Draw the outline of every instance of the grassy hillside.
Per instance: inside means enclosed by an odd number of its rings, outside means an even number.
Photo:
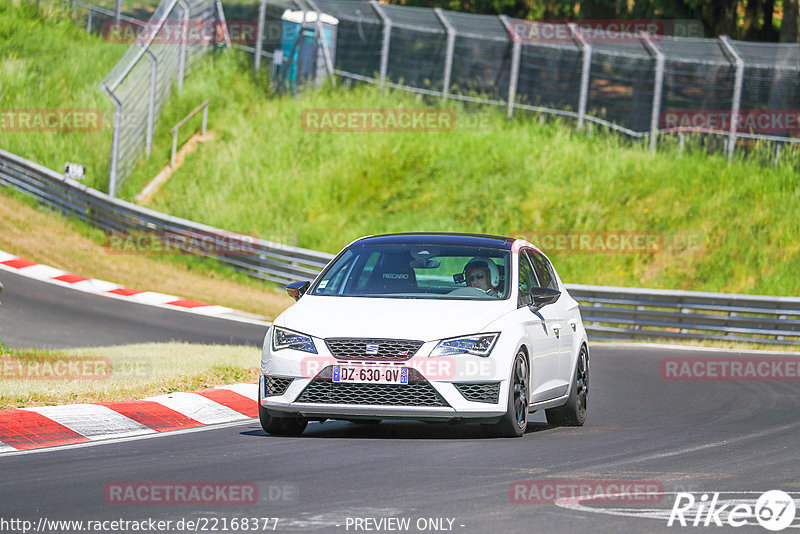
[[[427,104],[406,93],[378,91],[370,87],[325,89],[298,96],[271,97],[263,79],[254,80],[248,56],[212,53],[194,68],[182,92],[169,100],[156,131],[153,154],[124,185],[119,194],[130,200],[169,160],[169,128],[204,99],[211,98],[209,125],[217,137],[200,145],[154,199],[151,207],[223,228],[265,237],[294,236],[298,245],[332,252],[359,235],[399,231],[459,231],[516,234],[567,232],[653,232],[662,237],[663,249],[653,254],[577,254],[561,250],[547,251],[567,282],[791,295],[800,293],[800,178],[787,155],[778,167],[764,167],[751,160],[728,164],[720,155],[662,150],[654,155],[615,136],[596,133],[589,137],[568,125],[541,122],[521,114],[509,121],[496,109],[466,110],[456,103],[449,104],[457,115],[454,131],[315,133],[302,129],[301,114],[311,108],[418,108]],[[98,107],[107,113],[103,131],[87,133],[0,133],[0,146],[59,170],[67,160],[89,165],[89,185],[105,189],[110,145],[110,105],[96,85],[124,51],[124,46],[108,44],[53,16],[40,17],[0,0],[0,74],[3,109],[38,107]],[[197,117],[180,133],[184,141],[200,123]]]
[[[232,230],[260,235],[295,234],[299,245],[334,252],[347,242],[364,234],[405,231],[455,231],[519,234],[550,232],[656,232],[664,247],[655,254],[576,254],[569,251],[549,250],[565,281],[580,283],[791,295],[800,293],[800,177],[787,158],[779,167],[766,167],[749,160],[728,164],[722,156],[664,150],[654,155],[612,135],[587,136],[567,126],[519,117],[509,122],[495,109],[468,112],[456,104],[456,129],[448,132],[364,132],[334,133],[305,131],[300,120],[304,110],[315,108],[420,108],[423,104],[414,96],[395,91],[382,95],[374,88],[326,89],[296,97],[266,98],[264,88],[254,83],[242,59],[222,56],[204,63],[180,98],[170,104],[185,107],[207,95],[214,95],[209,125],[218,135],[192,155],[153,201],[154,208]],[[132,196],[169,156],[165,152],[127,185],[123,194]]]

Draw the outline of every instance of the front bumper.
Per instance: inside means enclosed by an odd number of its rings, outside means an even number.
[[[309,390],[319,391],[321,383],[332,389],[331,382],[319,378],[331,364],[356,363],[336,360],[323,343],[314,339],[319,354],[313,355],[289,349],[273,352],[269,346],[265,347],[259,391],[259,404],[275,415],[338,419],[357,418],[410,419],[440,421],[465,420],[495,420],[506,413],[507,405],[509,376],[493,359],[467,355],[450,358],[428,357],[436,342],[425,343],[412,359],[394,363],[416,369],[417,384],[426,392],[421,398],[409,392],[409,385],[399,385],[373,403],[369,394],[356,395],[358,402],[341,402],[342,398],[353,400],[347,395],[331,395],[320,403],[320,394],[308,395]],[[265,377],[292,380],[283,392],[266,394]],[[481,389],[494,391],[494,402],[470,400],[475,397],[473,391]],[[358,388],[361,393],[370,391],[370,386],[382,387],[382,384],[360,384]],[[438,398],[442,402],[431,402],[431,396]],[[386,365],[372,362],[369,365]]]
[[[345,418],[352,416],[405,419],[438,420],[469,419],[489,419],[501,416],[506,412],[506,402],[507,386],[499,383],[498,403],[473,402],[466,399],[452,383],[428,382],[446,404],[442,406],[417,406],[398,404],[362,404],[307,402],[297,401],[313,380],[305,378],[296,378],[283,395],[264,396],[265,377],[262,375],[259,397],[261,406],[273,412],[312,418]],[[374,386],[366,383],[365,387]]]

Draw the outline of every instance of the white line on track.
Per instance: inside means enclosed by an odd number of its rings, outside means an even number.
[[[157,402],[167,407],[203,424],[211,424],[222,423],[249,418],[243,414],[196,393],[182,392],[168,394],[144,399],[144,400]]]
[[[146,434],[95,441],[28,450],[15,450],[0,455],[0,463],[3,458],[25,454],[37,454],[62,451],[71,449],[106,445],[159,437],[166,437],[210,430],[221,429],[231,427],[248,425],[254,423],[258,424],[257,420],[248,418],[246,421],[238,421],[213,425],[201,426],[185,429],[166,432],[157,432]]]
[[[56,422],[90,439],[101,439],[109,435],[116,435],[122,437],[153,433],[157,432],[103,405],[85,404],[72,405],[51,406],[28,408],[23,408],[23,410],[35,412]]]
[[[224,386],[220,386],[216,389],[225,389],[241,395],[249,399],[257,399],[259,386],[256,384],[240,383],[238,384],[228,385]]]

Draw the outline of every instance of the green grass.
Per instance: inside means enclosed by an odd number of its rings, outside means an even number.
[[[255,382],[258,378],[259,348],[244,346],[209,345],[171,342],[55,350],[25,349],[0,351],[3,364],[0,383],[0,409],[19,408],[34,406],[136,399],[179,391],[188,391],[241,382]]]
[[[113,107],[98,85],[125,52],[127,46],[107,43],[97,36],[90,36],[63,16],[61,10],[55,7],[37,11],[32,3],[23,1],[20,5],[14,5],[8,0],[0,0],[0,108],[4,111],[18,109],[96,109],[102,114],[102,128],[97,132],[16,132],[0,130],[0,145],[3,149],[33,160],[57,171],[63,170],[66,161],[87,165],[88,185],[107,187]]]
[[[314,108],[420,108],[426,103],[402,91],[380,94],[374,87],[326,88],[299,96],[269,97],[262,82],[254,81],[244,57],[223,54],[200,63],[181,96],[169,102],[159,137],[162,149],[128,181],[121,194],[130,198],[169,160],[164,129],[206,97],[212,97],[209,126],[218,136],[194,152],[154,199],[153,208],[234,231],[265,236],[295,234],[299,246],[335,252],[348,241],[365,234],[408,231],[454,231],[517,234],[536,232],[654,232],[663,237],[664,249],[653,254],[580,254],[552,251],[551,257],[565,282],[786,295],[800,294],[800,178],[788,156],[778,167],[764,166],[753,159],[728,163],[721,154],[708,154],[695,150],[682,154],[671,147],[652,155],[641,146],[611,134],[586,135],[565,124],[541,122],[521,115],[510,121],[497,109],[468,110],[457,104],[449,105],[457,112],[455,131],[424,133],[330,133],[305,131],[300,124],[303,110]]]
[[[579,254],[550,251],[550,257],[566,282],[785,295],[800,295],[800,176],[793,164],[798,155],[785,155],[778,167],[762,166],[755,159],[726,162],[722,155],[668,148],[651,155],[639,144],[599,131],[588,137],[568,123],[541,122],[520,113],[510,122],[498,108],[467,109],[454,102],[447,105],[456,111],[456,129],[448,132],[358,133],[306,132],[301,126],[302,111],[311,108],[419,108],[428,104],[413,95],[370,88],[326,88],[296,96],[272,96],[263,78],[254,79],[249,57],[242,54],[209,54],[192,69],[181,94],[174,90],[155,131],[153,153],[122,186],[119,195],[130,200],[168,162],[171,138],[167,130],[204,99],[211,97],[209,124],[217,138],[199,146],[155,198],[150,207],[229,230],[279,240],[287,235],[300,246],[334,252],[358,235],[404,231],[456,231],[527,235],[533,232],[656,232],[663,236],[665,249],[652,254]],[[60,170],[66,160],[89,165],[88,184],[105,190],[111,137],[110,104],[96,86],[123,52],[125,46],[109,44],[54,16],[38,17],[0,0],[0,79],[4,85],[2,107],[101,107],[108,118],[102,132],[49,134],[0,133],[1,147]],[[181,129],[181,142],[200,128],[198,116]]]

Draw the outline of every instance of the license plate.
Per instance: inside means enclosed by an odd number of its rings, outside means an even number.
[[[349,383],[401,384],[408,384],[409,367],[391,366],[357,365],[333,365],[332,382]]]

